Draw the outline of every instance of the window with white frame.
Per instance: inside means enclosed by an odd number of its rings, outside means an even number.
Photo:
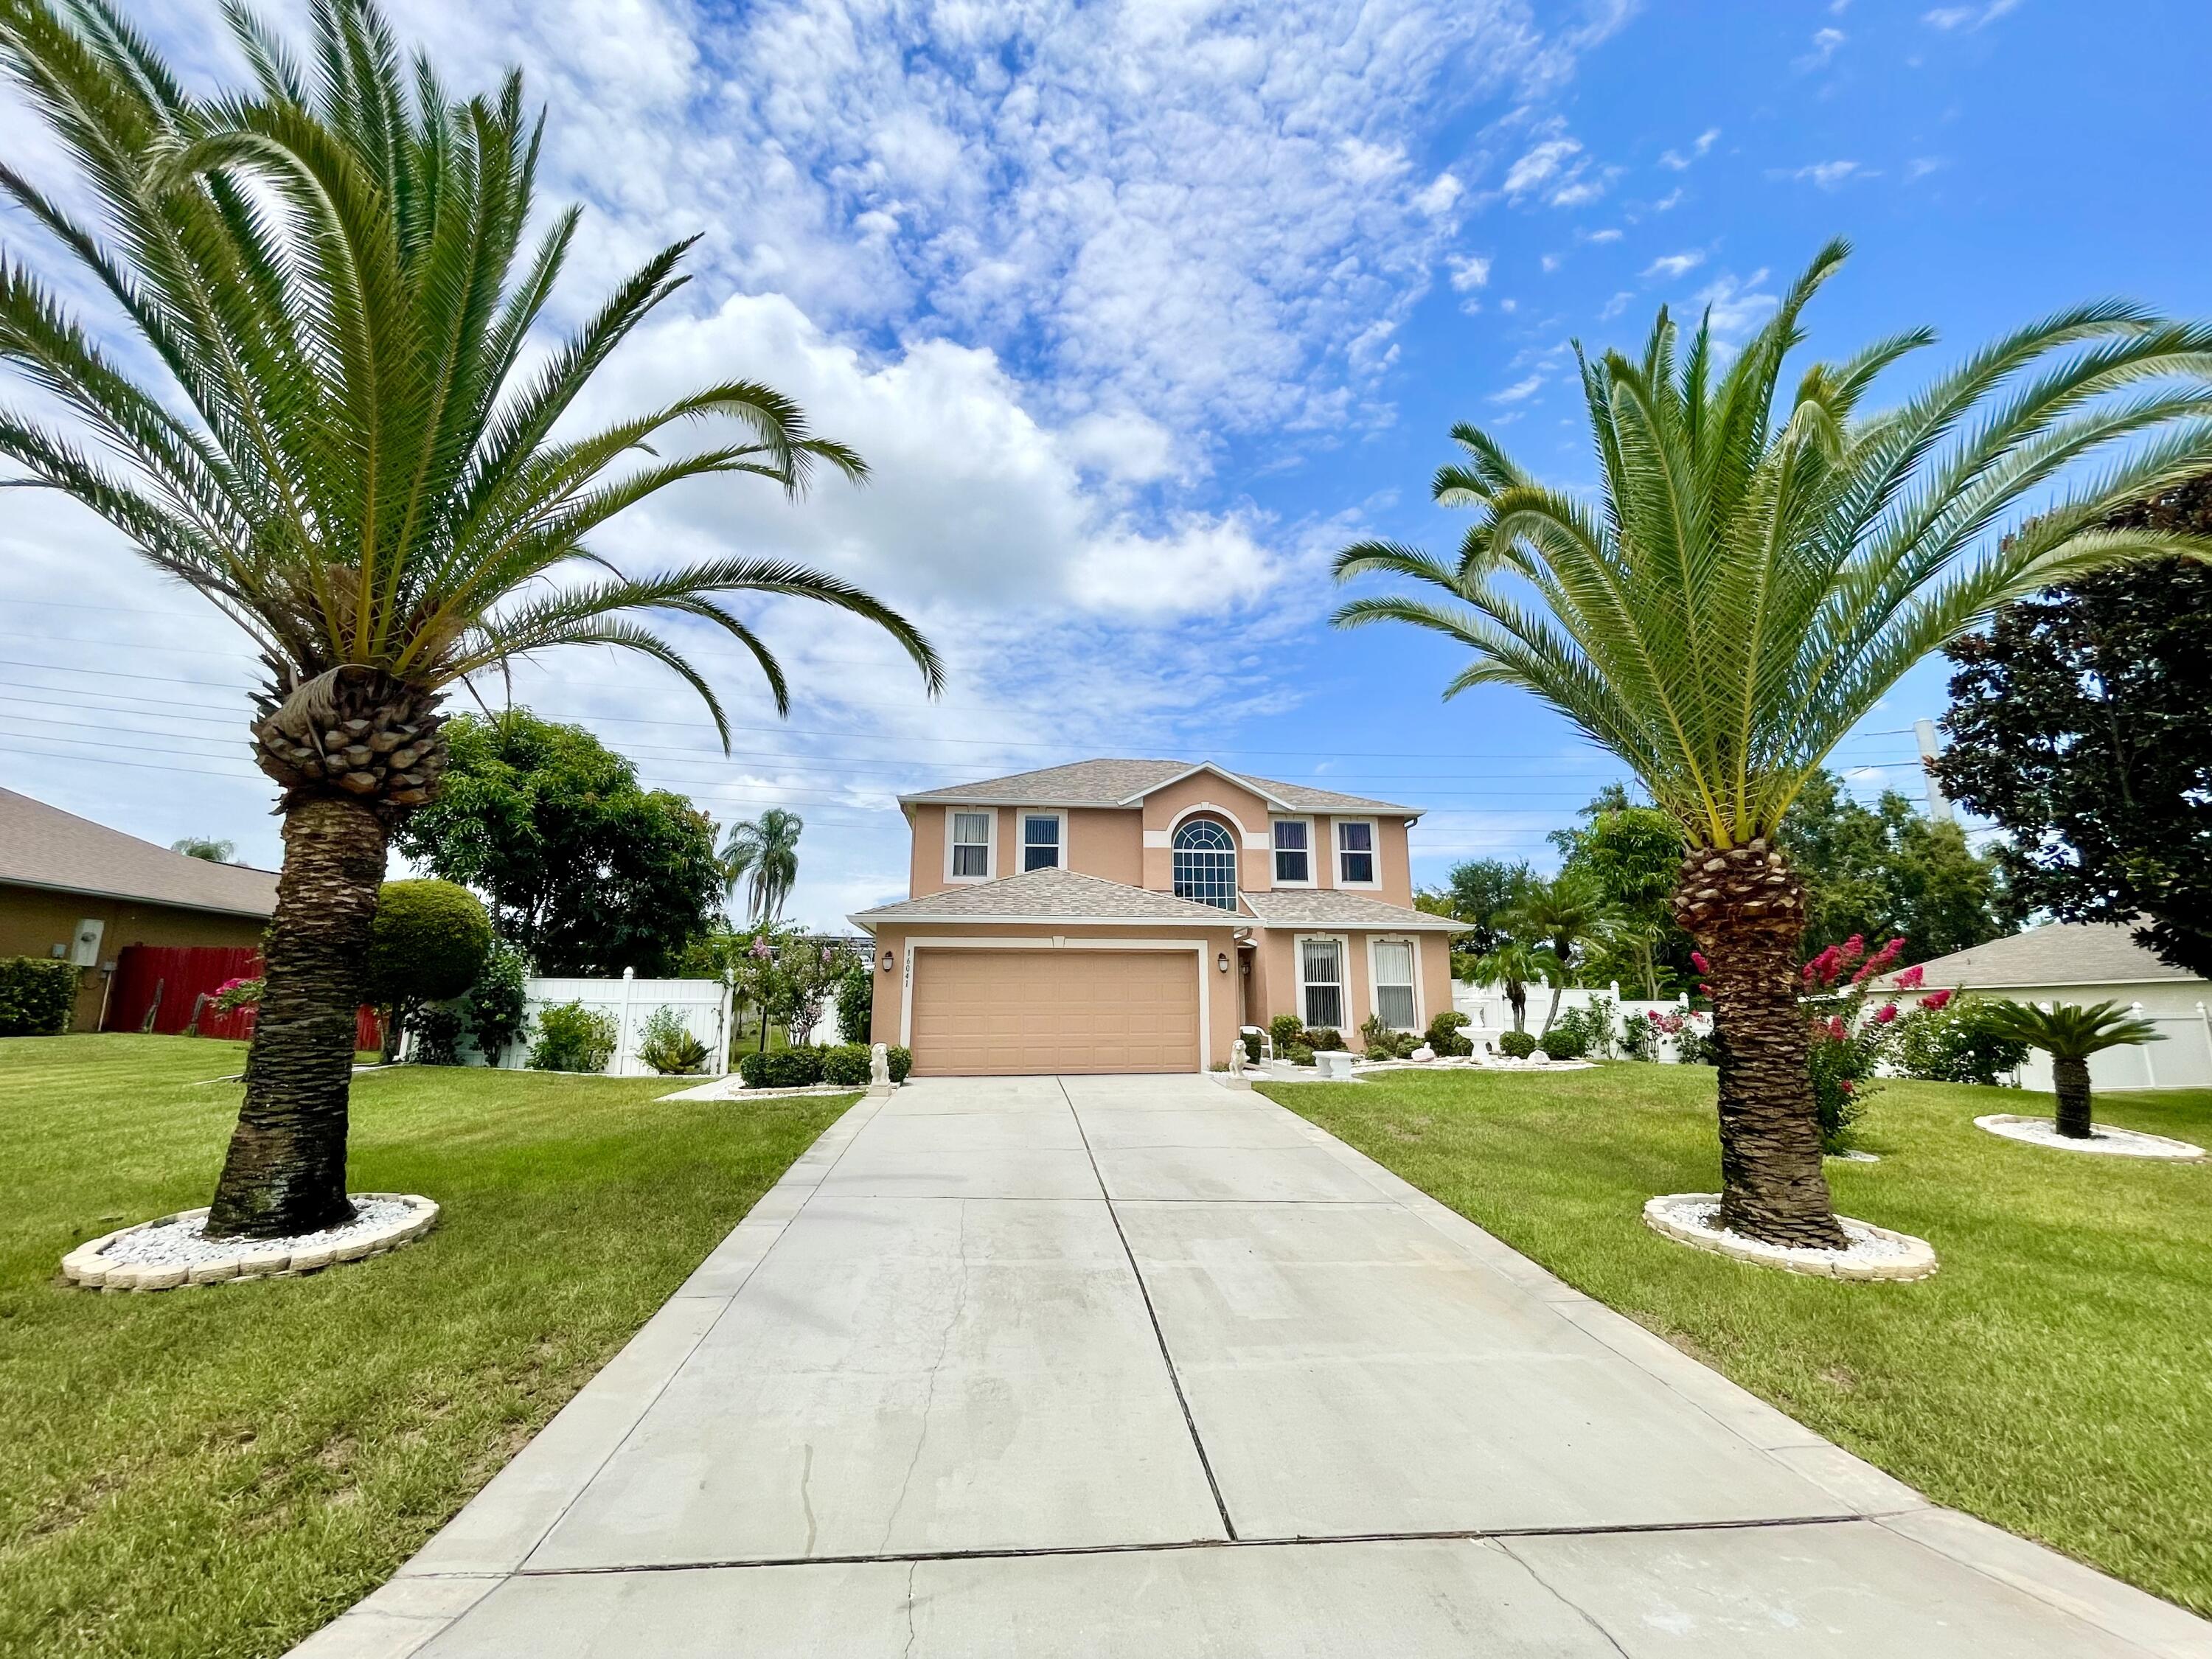
[[[1375,1014],[1386,1028],[1398,1031],[1418,1029],[1414,979],[1414,947],[1409,939],[1377,939],[1371,945]]]
[[[1174,833],[1171,865],[1173,891],[1176,896],[1233,911],[1237,904],[1237,853],[1229,831],[1213,820],[1200,818],[1188,821]]]
[[[951,875],[957,879],[987,879],[991,872],[991,836],[994,814],[983,811],[956,811],[951,814]]]
[[[1022,820],[1023,872],[1063,866],[1063,820],[1059,813],[1025,813]]]
[[[1373,885],[1377,882],[1374,823],[1368,820],[1343,820],[1336,824],[1339,884],[1346,886]]]
[[[1304,1023],[1310,1028],[1341,1029],[1344,1023],[1344,941],[1333,938],[1306,938],[1298,941]]]
[[[1276,819],[1273,823],[1274,879],[1277,884],[1307,885],[1312,884],[1310,819]]]

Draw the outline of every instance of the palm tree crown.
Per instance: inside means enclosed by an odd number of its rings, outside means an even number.
[[[2152,1021],[2134,1016],[2118,1003],[2109,1000],[2088,1006],[2057,1003],[2047,1008],[2010,1000],[1986,1002],[1976,1013],[1979,1024],[1989,1034],[2041,1049],[2057,1060],[2087,1060],[2090,1055],[2112,1047],[2131,1046],[2164,1039]]]
[[[788,697],[776,659],[718,596],[740,591],[799,595],[843,607],[887,629],[937,684],[936,657],[907,622],[848,582],[784,561],[732,556],[644,578],[619,574],[589,541],[615,515],[684,478],[750,474],[796,494],[818,462],[859,481],[866,469],[844,446],[809,435],[802,411],[767,386],[726,380],[598,431],[556,441],[551,431],[623,337],[680,287],[681,243],[653,257],[534,372],[521,366],[577,230],[579,210],[557,213],[525,255],[542,123],[526,120],[519,73],[490,98],[449,99],[426,59],[405,68],[382,19],[362,0],[313,0],[311,68],[240,8],[228,14],[256,82],[250,95],[192,96],[107,0],[0,0],[0,60],[48,122],[98,198],[100,219],[85,222],[12,167],[0,165],[3,190],[118,309],[167,383],[142,385],[20,264],[0,260],[0,355],[61,403],[120,465],[94,459],[56,429],[0,413],[0,452],[117,526],[145,559],[207,597],[254,641],[268,669],[259,761],[289,789],[352,776],[349,790],[414,805],[434,778],[404,781],[410,766],[336,763],[321,736],[342,681],[422,696],[558,644],[598,644],[646,654],[682,676],[704,697],[727,746],[727,721],[705,678],[668,640],[623,612],[655,611],[702,619],[748,648],[781,708]],[[664,458],[649,447],[670,428],[715,415],[736,421],[744,437]]]
[[[726,894],[733,896],[740,884],[747,886],[747,916],[757,923],[773,922],[779,915],[795,884],[798,868],[796,846],[805,826],[799,815],[781,808],[769,808],[757,819],[737,822],[730,828],[721,852]]]
[[[1601,475],[1595,502],[1539,483],[1472,425],[1453,429],[1465,458],[1435,475],[1434,499],[1480,511],[1454,562],[1388,541],[1361,542],[1338,556],[1340,580],[1372,573],[1410,578],[1438,593],[1358,599],[1336,613],[1344,626],[1399,620],[1446,634],[1475,653],[1446,694],[1497,682],[1530,690],[1624,760],[1697,845],[1727,849],[1772,836],[1804,780],[1908,667],[2006,602],[2119,558],[2206,550],[2174,533],[2099,527],[2109,510],[2202,471],[2212,457],[2212,327],[2161,321],[2124,303],[2081,305],[1997,340],[1893,410],[1862,410],[1877,377],[1934,337],[1917,329],[1805,370],[1787,402],[1778,394],[1804,306],[1848,253],[1840,240],[1824,249],[1756,336],[1725,367],[1706,319],[1681,354],[1675,322],[1662,310],[1640,362],[1613,352],[1577,362]],[[2134,441],[2125,457],[1992,548],[1989,531],[2087,455]],[[1517,576],[1538,603],[1502,582]]]

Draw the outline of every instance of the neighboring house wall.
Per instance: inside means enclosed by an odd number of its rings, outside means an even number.
[[[1020,925],[995,922],[918,922],[882,925],[877,929],[872,1030],[876,1041],[903,1044],[912,1035],[902,1029],[908,942],[920,939],[926,957],[928,939],[966,938],[1024,942],[1013,948],[1082,948],[1083,941],[1168,941],[1179,949],[1200,941],[1208,1002],[1206,1064],[1224,1063],[1241,1022],[1233,925],[1226,917],[1220,929],[1147,925],[1141,921],[1111,927],[1055,924]],[[1221,974],[1215,964],[1225,952],[1232,971]],[[1055,939],[1069,941],[1060,947],[1038,944]],[[881,966],[886,951],[892,959],[889,971]]]
[[[123,948],[131,945],[259,948],[267,922],[260,917],[228,915],[124,899],[0,884],[0,956],[52,957],[57,945],[68,948],[81,921],[93,920],[103,925],[97,962],[103,966],[115,962]],[[97,965],[82,971],[71,1029],[82,1031],[97,1030],[106,976]]]

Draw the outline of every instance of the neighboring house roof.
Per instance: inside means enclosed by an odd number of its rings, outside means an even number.
[[[185,908],[266,918],[274,911],[277,877],[274,872],[191,858],[6,789],[0,789],[0,883],[144,902]]]
[[[1231,771],[1206,762],[1100,758],[902,796],[902,803],[1074,807],[1128,807],[1166,785],[1202,769],[1211,769],[1270,799],[1273,804],[1291,811],[1375,812],[1417,817],[1421,809]]]
[[[2166,963],[2134,940],[2130,927],[2115,924],[2049,924],[1921,963],[1925,988],[2019,989],[2191,980],[2195,976]],[[1891,974],[1879,981],[1887,986],[1896,977]]]
[[[1266,926],[1275,927],[1330,927],[1399,931],[1422,930],[1452,933],[1468,930],[1471,924],[1355,894],[1324,890],[1279,890],[1261,892],[1244,892],[1241,896],[1245,908]]]
[[[1236,927],[1243,921],[1234,913],[1139,887],[1060,869],[1047,869],[951,889],[923,897],[857,913],[848,919],[871,933],[878,924],[934,921],[956,921],[1160,922],[1188,926]]]

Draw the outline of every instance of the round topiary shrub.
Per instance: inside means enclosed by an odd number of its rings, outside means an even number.
[[[483,905],[465,888],[450,881],[424,879],[387,882],[381,886],[365,961],[364,994],[368,1000],[387,1012],[386,1057],[396,1052],[399,1036],[409,1019],[421,1006],[460,996],[475,984],[492,945],[492,927]]]
[[[741,1081],[749,1088],[765,1087],[769,1055],[760,1052],[746,1052],[740,1056],[737,1064],[737,1070]]]
[[[1469,1017],[1455,1010],[1438,1013],[1431,1022],[1425,1035],[1428,1045],[1439,1055],[1468,1055],[1473,1053],[1473,1042],[1459,1033],[1470,1023]]]
[[[1579,1060],[1587,1053],[1587,1039],[1579,1028],[1556,1023],[1543,1038],[1544,1052],[1553,1060]]]
[[[1501,1054],[1513,1059],[1526,1059],[1535,1051],[1538,1045],[1534,1036],[1524,1031],[1508,1031],[1502,1034],[1498,1040],[1498,1048]]]

